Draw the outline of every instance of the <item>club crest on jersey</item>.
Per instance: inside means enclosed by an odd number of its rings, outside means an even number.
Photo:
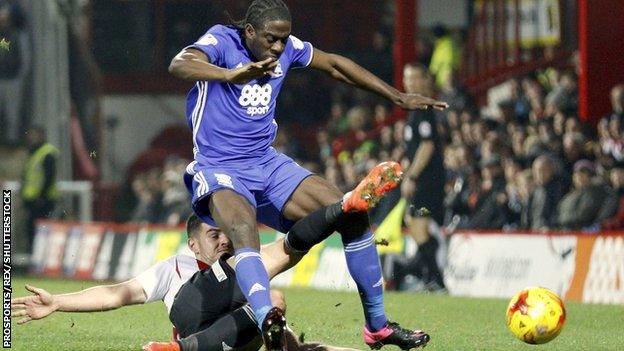
[[[273,72],[270,72],[269,74],[272,78],[276,78],[281,77],[284,75],[281,65],[282,64],[278,62],[277,66],[276,67]]]
[[[218,43],[218,41],[214,35],[210,34],[206,34],[197,41],[197,44],[206,46],[211,45],[216,46]]]
[[[255,84],[248,84],[243,87],[241,91],[241,95],[239,98],[239,102],[242,107],[247,107],[247,113],[249,116],[264,115],[269,112],[269,105],[271,100],[272,90],[272,86],[268,83],[263,85]]]

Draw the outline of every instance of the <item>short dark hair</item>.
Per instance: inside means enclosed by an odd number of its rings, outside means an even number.
[[[281,0],[254,0],[248,8],[244,19],[237,21],[230,18],[230,22],[235,26],[242,30],[247,23],[252,25],[257,30],[262,29],[265,23],[271,21],[282,20],[290,22],[292,21],[291,15],[289,10],[285,3]]]
[[[186,224],[186,230],[188,238],[196,236],[199,232],[199,230],[203,222],[197,215],[193,213],[188,218]]]

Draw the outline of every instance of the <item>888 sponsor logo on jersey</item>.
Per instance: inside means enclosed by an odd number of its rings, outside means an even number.
[[[240,97],[239,98],[239,102],[242,107],[247,107],[247,114],[251,116],[266,114],[269,110],[269,104],[271,100],[272,92],[272,86],[268,83],[263,85],[255,84],[250,84],[246,85],[242,88]]]

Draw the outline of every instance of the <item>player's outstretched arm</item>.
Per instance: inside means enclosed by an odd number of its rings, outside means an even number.
[[[28,285],[26,285],[26,289],[33,295],[12,299],[12,317],[22,317],[17,324],[23,324],[32,320],[36,320],[44,318],[57,311],[68,312],[90,312],[105,311],[114,309],[128,305],[144,303],[146,300],[146,296],[140,283],[134,279],[118,284],[97,286],[77,292],[58,295],[53,295],[43,289]]]
[[[402,108],[410,110],[417,109],[424,109],[431,107],[438,109],[444,109],[448,107],[447,103],[417,94],[412,94],[404,93],[391,86],[379,78],[369,71],[347,58],[340,55],[327,53],[315,48],[312,61],[310,67],[326,72],[336,79],[372,92],[386,98]]]
[[[169,68],[169,72],[173,75],[184,80],[197,81],[209,81],[213,80],[222,81],[238,84],[244,84],[254,79],[258,79],[268,74],[274,70],[278,63],[276,59],[270,58],[257,62],[251,62],[238,68],[232,69],[228,69],[220,67],[211,63],[207,55],[199,50],[191,48],[185,48],[172,59]]]

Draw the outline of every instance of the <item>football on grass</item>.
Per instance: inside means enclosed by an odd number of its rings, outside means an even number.
[[[510,331],[519,339],[530,344],[541,344],[549,342],[557,336],[561,331],[565,322],[566,314],[564,305],[560,297],[555,293],[548,289],[540,287],[529,287],[518,292],[511,300],[507,309],[507,325]]]

